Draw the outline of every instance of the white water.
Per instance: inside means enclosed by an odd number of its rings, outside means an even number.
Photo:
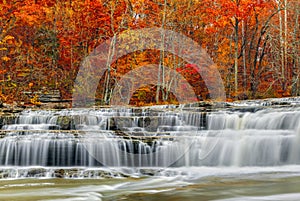
[[[176,167],[189,166],[274,166],[300,163],[300,108],[290,108],[266,109],[254,113],[246,112],[232,112],[228,111],[212,112],[205,115],[201,112],[188,112],[180,110],[157,110],[141,109],[137,112],[130,109],[124,108],[120,109],[82,110],[44,111],[25,111],[16,119],[16,124],[5,126],[1,129],[9,131],[4,138],[0,139],[0,166],[85,166],[92,167],[102,165],[112,167],[165,167],[172,166]],[[71,129],[71,132],[65,129]]]
[[[135,177],[132,178],[119,178],[115,175],[113,179],[97,179],[92,180],[80,179],[49,179],[45,178],[37,180],[30,179],[16,180],[0,180],[0,200],[60,200],[60,201],[73,200],[166,200],[233,200],[298,200],[300,194],[299,190],[300,184],[299,180],[300,176],[299,166],[290,166],[258,167],[189,167],[157,169],[155,176],[147,177],[141,177],[140,173],[143,169],[127,169],[127,173]],[[111,169],[108,171],[117,172],[126,172],[126,169]]]
[[[289,107],[260,108],[248,112],[247,105],[246,110],[237,108],[206,113],[190,108],[160,107],[132,109],[126,108],[114,109],[110,108],[95,110],[23,111],[13,125],[5,125],[2,129],[6,134],[0,141],[0,200],[116,200],[120,199],[135,200],[175,200],[224,200],[228,201],[243,200],[297,200],[300,196],[300,108],[295,106]]]

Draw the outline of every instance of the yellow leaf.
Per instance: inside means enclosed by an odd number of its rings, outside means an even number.
[[[11,59],[9,57],[5,56],[1,58],[1,59],[5,61],[9,61]]]
[[[6,35],[8,36],[4,36],[6,37],[2,40],[5,41],[14,39],[14,37],[10,35]]]

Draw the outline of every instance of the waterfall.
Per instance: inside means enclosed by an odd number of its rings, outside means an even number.
[[[1,132],[5,133],[4,137],[0,138],[0,166],[34,166],[57,167],[97,167],[101,166],[118,167],[171,167],[194,166],[273,166],[295,164],[300,164],[300,108],[296,107],[268,108],[262,108],[258,110],[250,111],[223,109],[211,111],[189,108],[177,107],[146,107],[144,108],[111,108],[89,109],[73,109],[53,111],[47,110],[26,110],[20,113],[13,124],[3,125]]]

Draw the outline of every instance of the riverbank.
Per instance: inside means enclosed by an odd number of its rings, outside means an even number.
[[[300,96],[296,97],[276,98],[261,99],[247,100],[241,100],[229,102],[202,101],[191,103],[184,104],[180,105],[172,105],[173,108],[192,108],[190,107],[197,108],[195,107],[202,108],[223,108],[246,107],[252,107],[256,106],[260,107],[275,106],[293,106],[300,105]],[[4,103],[0,103],[0,115],[6,113],[12,113],[10,114],[18,113],[24,110],[51,110],[72,109],[72,100],[58,100],[60,101],[48,102],[40,102],[40,104],[32,104],[16,103],[10,104]],[[127,106],[133,108],[141,108],[162,107],[167,107],[163,105],[155,105],[153,106]],[[102,106],[94,106],[90,108],[107,108],[112,106],[106,105]]]

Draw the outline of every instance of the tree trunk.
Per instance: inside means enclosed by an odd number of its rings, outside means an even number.
[[[299,41],[297,41],[297,37],[299,37],[299,28],[300,30],[299,24],[300,4],[298,3],[295,8],[295,20],[294,25],[292,49],[293,49],[292,62],[293,67],[292,68],[292,90],[291,94],[294,96],[296,96],[300,95],[300,76],[299,78],[300,70],[300,63],[299,50],[300,46],[299,45]]]
[[[283,33],[283,29],[282,14],[280,10],[279,13],[279,30],[280,28],[279,32],[280,48],[280,55],[281,71],[281,77],[280,75],[282,82],[282,88],[286,88],[284,87],[285,85],[285,65],[284,48],[284,44]],[[282,9],[280,8],[281,6],[281,2],[280,1],[276,2],[278,3],[278,10]]]
[[[161,38],[161,48],[160,53],[159,66],[158,75],[158,80],[156,94],[156,103],[159,103],[159,99],[160,91],[163,93],[165,85],[164,74],[165,74],[164,69],[163,61],[164,57],[164,43],[165,37],[162,31]],[[162,22],[161,28],[164,29],[166,18],[166,12],[167,0],[164,0],[164,6]],[[164,94],[162,94],[162,98],[165,99]]]
[[[245,25],[244,21],[242,21],[242,45],[243,49],[242,51],[243,67],[243,81],[244,93],[248,92],[247,91],[247,76],[246,59],[246,50],[245,46],[246,46]]]
[[[239,21],[236,17],[235,19],[235,23],[234,28],[235,31],[234,38],[235,45],[234,43],[234,52],[235,50],[234,57],[234,82],[235,96],[237,96],[238,92],[238,59],[239,53],[238,51],[239,47],[238,49],[239,32],[238,34],[239,30]]]

